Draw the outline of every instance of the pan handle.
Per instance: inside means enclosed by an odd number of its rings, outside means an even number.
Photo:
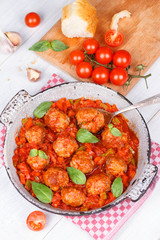
[[[24,90],[21,90],[15,95],[7,105],[2,112],[0,116],[0,122],[6,126],[8,129],[12,124],[16,116],[16,112],[17,112],[22,108],[24,104],[28,102],[32,99],[28,92]]]
[[[134,187],[133,188],[127,195],[131,200],[131,201],[135,202],[141,198],[150,186],[156,175],[158,170],[157,166],[156,166],[152,164],[147,164],[144,170],[143,176],[137,179]]]

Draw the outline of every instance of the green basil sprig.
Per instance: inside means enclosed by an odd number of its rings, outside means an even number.
[[[95,143],[99,142],[99,139],[86,129],[80,128],[82,129],[79,129],[76,135],[76,138],[79,142],[84,143]]]
[[[63,51],[69,48],[68,46],[61,41],[57,40],[52,40],[54,41],[50,42],[47,40],[43,40],[41,41],[40,41],[31,46],[29,49],[30,50],[38,52],[43,52],[49,49],[51,49],[56,52]]]
[[[44,159],[48,159],[47,155],[46,154],[46,153],[41,150],[33,149],[31,149],[29,155],[32,157],[38,156]]]
[[[79,185],[85,184],[86,182],[86,178],[85,174],[81,171],[75,168],[71,167],[67,167],[67,171],[70,177],[73,182]]]
[[[40,201],[44,203],[49,203],[51,202],[53,197],[53,193],[50,188],[46,186],[43,184],[34,182],[34,181],[31,182],[32,185],[32,189],[34,193],[39,200]]]
[[[121,177],[117,177],[113,182],[111,186],[111,190],[115,198],[116,197],[117,198],[118,197],[122,194],[123,190],[123,183]]]
[[[51,106],[52,104],[52,102],[48,102],[47,101],[43,102],[35,109],[33,113],[35,116],[35,117],[40,118],[42,118]]]
[[[113,128],[113,124],[108,124],[109,129],[112,135],[117,136],[121,137],[119,136],[121,136],[121,132],[119,131],[120,130],[114,127]]]

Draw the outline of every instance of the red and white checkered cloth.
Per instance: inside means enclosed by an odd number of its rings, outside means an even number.
[[[160,177],[160,168],[158,172],[158,173],[152,184],[143,197],[138,201],[134,203],[129,199],[127,199],[110,209],[101,213],[93,215],[78,217],[66,217],[74,223],[78,225],[84,230],[86,231],[95,239],[111,240],[118,231],[124,224],[136,211],[145,201],[150,195],[152,192],[156,184]],[[160,167],[160,145],[154,142],[152,142],[151,155],[151,162],[159,167]],[[51,78],[47,83],[41,90],[44,90],[48,88],[65,82],[64,80],[55,74],[53,74]],[[0,166],[4,165],[3,158],[3,145],[5,134],[5,128],[1,123],[0,125]]]

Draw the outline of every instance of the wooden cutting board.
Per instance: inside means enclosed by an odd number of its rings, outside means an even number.
[[[96,7],[99,21],[96,32],[95,37],[99,42],[101,46],[105,46],[104,36],[106,31],[109,30],[111,19],[114,14],[125,9],[131,12],[131,17],[121,19],[119,23],[119,31],[123,33],[124,37],[124,41],[119,48],[112,48],[114,52],[119,49],[123,49],[128,50],[131,54],[132,58],[131,67],[129,73],[135,74],[135,68],[138,64],[142,64],[145,66],[147,66],[143,72],[144,75],[146,72],[158,57],[160,52],[160,0],[151,0],[147,1],[141,0],[114,0],[110,1],[104,0],[88,0],[92,5]],[[75,78],[81,81],[87,81],[92,82],[92,79],[82,79],[78,78],[75,70],[75,66],[71,65],[68,58],[70,52],[76,49],[82,49],[82,44],[85,38],[75,38],[71,39],[64,36],[61,31],[61,21],[59,20],[45,35],[41,40],[47,40],[52,41],[55,39],[63,41],[70,48],[62,52],[56,52],[49,50],[38,54],[43,58],[67,72]],[[132,79],[131,83],[128,89],[121,86],[116,86],[110,83],[104,84],[107,86],[125,95],[129,92],[140,79]],[[153,81],[152,76],[147,81]],[[144,89],[145,87],[145,82],[144,83]],[[141,81],[144,81],[142,78]]]

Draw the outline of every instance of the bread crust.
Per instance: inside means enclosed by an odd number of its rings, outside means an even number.
[[[96,12],[96,8],[89,3],[88,1],[84,0],[77,0],[72,3],[65,6],[62,10],[62,16],[61,20],[62,22],[66,19],[70,17],[73,12],[82,19],[87,22],[87,31],[94,35],[95,33],[98,21],[97,15]]]

